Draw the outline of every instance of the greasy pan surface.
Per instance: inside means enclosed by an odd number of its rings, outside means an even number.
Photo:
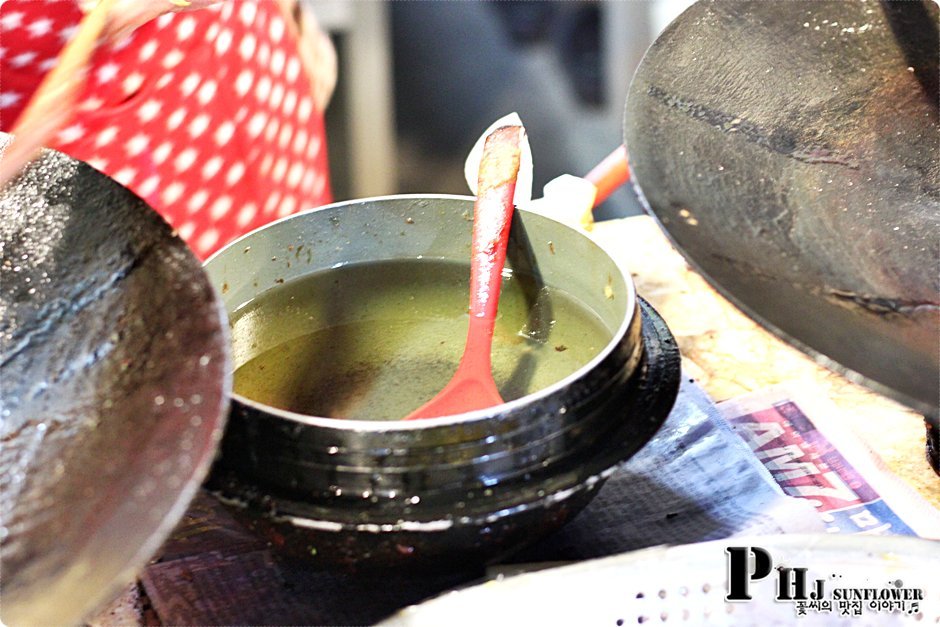
[[[127,190],[86,165],[47,150],[24,173],[0,190],[0,378],[3,388],[0,416],[0,492],[3,622],[7,624],[75,624],[133,577],[177,522],[207,470],[224,421],[230,384],[225,317],[198,261],[153,210]]]
[[[938,119],[937,6],[932,2],[717,2],[698,2],[668,27],[648,51],[630,87],[625,116],[625,137],[634,178],[642,197],[684,254],[724,293],[756,319],[834,368],[929,415],[937,416],[940,373],[940,273],[940,172]]]

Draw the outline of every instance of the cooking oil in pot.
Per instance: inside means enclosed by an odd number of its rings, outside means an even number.
[[[446,260],[414,259],[352,264],[314,273],[272,288],[242,306],[232,316],[235,392],[258,403],[308,415],[365,420],[398,420],[435,395],[449,381],[458,364],[466,339],[469,266]],[[502,397],[509,401],[540,390],[564,378],[591,360],[611,340],[613,333],[596,314],[573,295],[550,286],[533,291],[531,276],[505,271],[492,349],[493,374]]]

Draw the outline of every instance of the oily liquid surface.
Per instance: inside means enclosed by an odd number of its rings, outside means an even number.
[[[398,420],[434,396],[452,377],[463,351],[468,323],[468,265],[438,260],[417,259],[345,266],[307,276],[267,291],[243,306],[233,314],[234,390],[247,398],[279,408],[310,415],[367,420]],[[494,378],[504,400],[512,400],[551,385],[586,364],[610,341],[612,334],[596,314],[564,292],[550,288],[534,289],[531,277],[504,274],[492,354]]]

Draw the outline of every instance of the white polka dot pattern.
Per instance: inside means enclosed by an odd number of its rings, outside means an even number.
[[[208,191],[201,189],[192,195],[187,203],[187,208],[190,213],[194,213],[200,210],[205,205],[208,198]]]
[[[243,228],[252,222],[257,214],[257,206],[253,203],[246,203],[239,212],[237,220],[238,225]]]
[[[330,201],[322,114],[314,110],[310,84],[298,56],[296,43],[275,1],[230,0],[205,10],[165,14],[141,27],[118,44],[98,49],[84,94],[79,98],[73,119],[56,134],[53,147],[85,161],[130,188],[161,212],[202,258],[235,237],[268,221]],[[0,51],[0,69],[5,77],[0,87],[0,124],[9,125],[55,60],[62,45],[72,37],[82,14],[74,2],[36,2],[32,0],[7,0],[0,4],[0,24],[4,37]],[[35,75],[35,79],[21,88],[13,86],[13,75]]]
[[[148,178],[138,185],[137,191],[140,196],[146,200],[158,190],[159,182],[159,177],[155,175],[148,177]]]

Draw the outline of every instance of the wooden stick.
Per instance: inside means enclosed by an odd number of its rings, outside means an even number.
[[[38,151],[71,117],[75,102],[86,80],[89,62],[107,22],[108,13],[117,0],[100,0],[93,10],[88,12],[82,20],[75,35],[61,51],[56,65],[46,76],[10,131],[14,138],[0,157],[0,187],[17,174],[35,156]]]

